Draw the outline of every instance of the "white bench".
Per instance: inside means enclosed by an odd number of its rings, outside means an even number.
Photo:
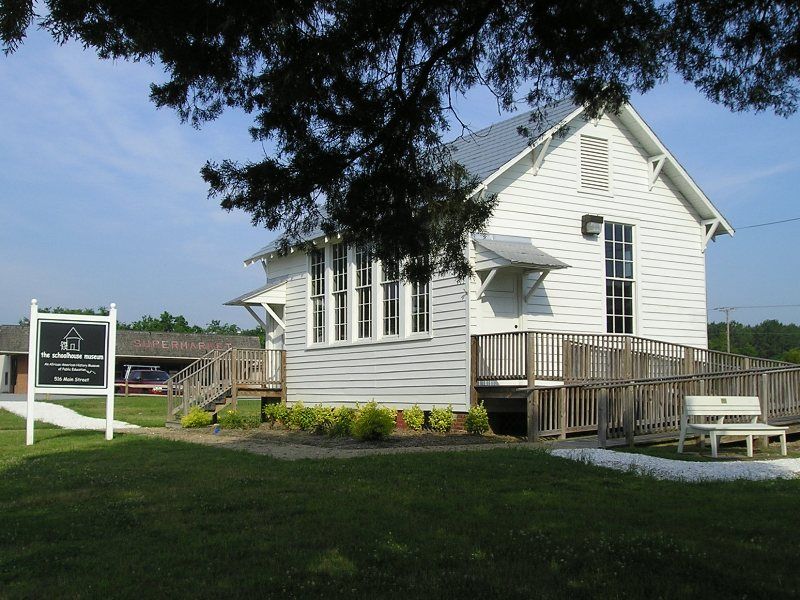
[[[718,454],[718,439],[724,435],[746,436],[748,457],[753,457],[753,436],[763,436],[767,442],[770,436],[780,436],[782,455],[786,456],[786,433],[788,428],[773,426],[758,422],[758,417],[762,415],[758,396],[686,396],[681,423],[678,453],[682,453],[687,433],[698,433],[702,442],[704,434],[710,436],[712,451],[712,456],[716,458]],[[725,416],[752,416],[750,423],[724,423]],[[717,423],[689,423],[689,417],[712,416],[717,417]]]

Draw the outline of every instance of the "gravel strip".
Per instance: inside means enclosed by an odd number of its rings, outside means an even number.
[[[627,453],[601,449],[555,449],[550,452],[555,456],[617,470],[652,476],[657,479],[691,482],[749,480],[791,479],[800,476],[800,459],[794,458],[736,462],[695,462],[672,460],[640,454]]]
[[[469,436],[441,437],[434,435],[393,435],[388,441],[375,443],[361,442],[348,438],[332,438],[299,432],[262,428],[249,431],[221,430],[214,435],[211,428],[192,429],[140,428],[135,434],[207,445],[268,456],[282,460],[321,459],[333,458],[342,459],[376,455],[427,452],[477,451],[518,445],[501,438],[486,439]]]
[[[106,425],[105,419],[84,416],[70,409],[60,405],[46,402],[36,401],[34,409],[35,420],[52,424],[67,429],[99,430],[104,432]],[[24,418],[27,418],[27,401],[5,400],[0,402],[0,407]],[[114,420],[113,429],[134,429],[140,426],[126,422]]]

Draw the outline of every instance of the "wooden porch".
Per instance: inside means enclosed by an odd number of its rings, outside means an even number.
[[[284,403],[286,399],[286,352],[282,350],[262,350],[230,348],[224,351],[213,350],[170,378],[167,383],[167,424],[177,424],[195,405],[215,415],[227,407],[236,408],[238,397],[243,396],[256,396],[265,399],[272,398]]]
[[[596,436],[600,447],[620,439],[630,444],[657,435],[677,435],[684,395],[759,395],[766,422],[777,424],[800,423],[800,366],[771,360],[748,357],[642,338],[610,334],[578,334],[528,331],[473,336],[471,347],[471,398],[473,404],[484,400],[491,409],[525,412],[528,438],[535,441],[541,437]]]

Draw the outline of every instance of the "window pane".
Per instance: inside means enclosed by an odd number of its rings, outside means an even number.
[[[355,251],[356,285],[358,312],[357,335],[359,339],[367,339],[372,337],[372,259],[365,248],[360,248]]]
[[[412,284],[411,291],[412,308],[411,313],[411,319],[412,333],[428,332],[429,328],[429,291],[430,287],[428,283],[422,284]]]
[[[396,274],[387,273],[385,269],[381,269],[383,274],[381,286],[382,290],[383,314],[383,336],[394,336],[399,335],[399,282]]]
[[[607,331],[614,333],[633,333],[634,304],[633,299],[634,258],[633,253],[633,226],[621,224],[605,222],[605,249],[606,303]]]
[[[334,341],[342,341],[347,339],[347,304],[348,270],[347,248],[345,244],[341,243],[332,246],[332,292],[334,308]]]
[[[310,264],[311,268],[311,291],[312,329],[312,341],[316,343],[325,341],[325,253],[324,249],[316,249],[311,252]]]

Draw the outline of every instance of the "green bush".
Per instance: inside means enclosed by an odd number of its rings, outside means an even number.
[[[319,405],[320,406],[315,406],[311,409],[314,415],[314,422],[312,428],[311,428],[314,433],[321,434],[327,433],[333,425],[334,421],[334,412],[333,408]]]
[[[465,420],[465,427],[468,433],[477,435],[481,435],[490,430],[488,413],[482,402],[479,404],[470,408]]]
[[[424,411],[416,404],[408,409],[403,411],[403,418],[408,428],[415,431],[419,431],[422,429],[424,422]]]
[[[291,429],[307,431],[315,430],[316,416],[313,407],[305,407],[302,402],[298,402],[290,408],[286,425]]]
[[[263,409],[263,416],[265,421],[271,425],[278,423],[288,427],[288,420],[289,410],[283,403],[266,404]]]
[[[368,440],[377,440],[385,438],[393,432],[395,427],[395,420],[396,412],[387,408],[379,407],[373,400],[359,410],[352,427],[352,435],[358,439],[363,441]]]
[[[248,429],[260,427],[260,422],[259,417],[255,415],[251,416],[242,415],[235,410],[231,409],[224,411],[218,415],[218,422],[221,428],[228,429]]]
[[[431,410],[429,419],[431,428],[436,432],[445,433],[451,430],[454,418],[452,408],[449,404],[447,408],[434,408]]]
[[[197,406],[193,406],[186,416],[185,414],[181,419],[181,426],[187,428],[194,428],[205,427],[212,424],[212,414]]]
[[[333,410],[333,421],[327,433],[333,437],[340,437],[352,435],[352,427],[357,415],[357,410],[349,407],[339,407]]]

